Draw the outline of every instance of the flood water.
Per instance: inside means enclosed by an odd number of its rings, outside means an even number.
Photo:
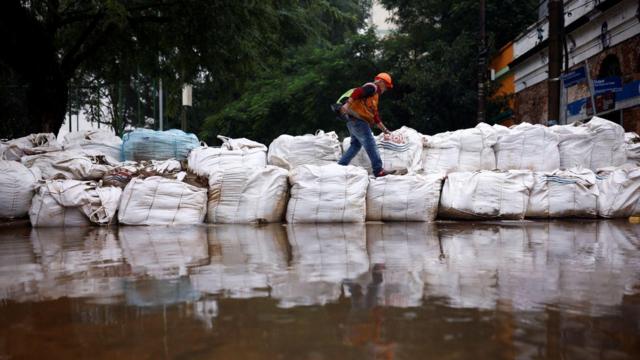
[[[621,221],[576,221],[572,222],[511,222],[489,223],[456,222],[349,225],[305,225],[76,228],[34,229],[23,227],[0,228],[0,359],[332,359],[640,359],[640,226]]]

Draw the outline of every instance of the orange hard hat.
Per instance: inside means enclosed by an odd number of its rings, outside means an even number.
[[[375,78],[375,80],[383,80],[387,88],[393,88],[392,78],[391,77],[388,73],[382,72],[383,73],[379,73]]]

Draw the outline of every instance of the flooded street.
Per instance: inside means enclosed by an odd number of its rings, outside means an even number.
[[[640,226],[623,221],[573,221],[569,222],[462,222],[367,224],[324,224],[249,226],[242,225],[171,227],[57,228],[1,227],[0,233],[0,359],[333,359],[640,359]]]

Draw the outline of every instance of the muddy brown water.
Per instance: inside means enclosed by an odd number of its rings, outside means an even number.
[[[13,226],[0,228],[0,359],[477,359],[640,359],[640,226],[623,221],[575,221],[567,222],[468,222],[307,225],[74,228],[41,229]]]

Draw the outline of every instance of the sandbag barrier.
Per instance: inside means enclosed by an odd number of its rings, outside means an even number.
[[[222,147],[203,146],[194,135],[177,131],[161,132],[138,130],[122,140],[108,131],[92,130],[66,135],[60,143],[50,134],[35,134],[19,139],[0,142],[3,187],[0,191],[0,217],[13,218],[30,215],[33,226],[78,226],[115,224],[148,225],[248,223],[314,223],[323,222],[412,221],[427,222],[439,219],[472,219],[619,218],[640,214],[640,137],[634,133],[626,133],[615,123],[595,117],[589,123],[548,127],[523,123],[510,128],[480,124],[474,128],[426,136],[406,127],[375,138],[386,168],[403,171],[408,174],[374,178],[366,155],[362,151],[347,168],[335,164],[350,143],[348,137],[341,143],[334,132],[297,136],[281,135],[268,147],[253,140],[221,137]],[[119,162],[125,147],[145,158],[154,158],[154,149],[160,149],[160,159]],[[131,144],[132,139],[142,135],[147,143]]]

